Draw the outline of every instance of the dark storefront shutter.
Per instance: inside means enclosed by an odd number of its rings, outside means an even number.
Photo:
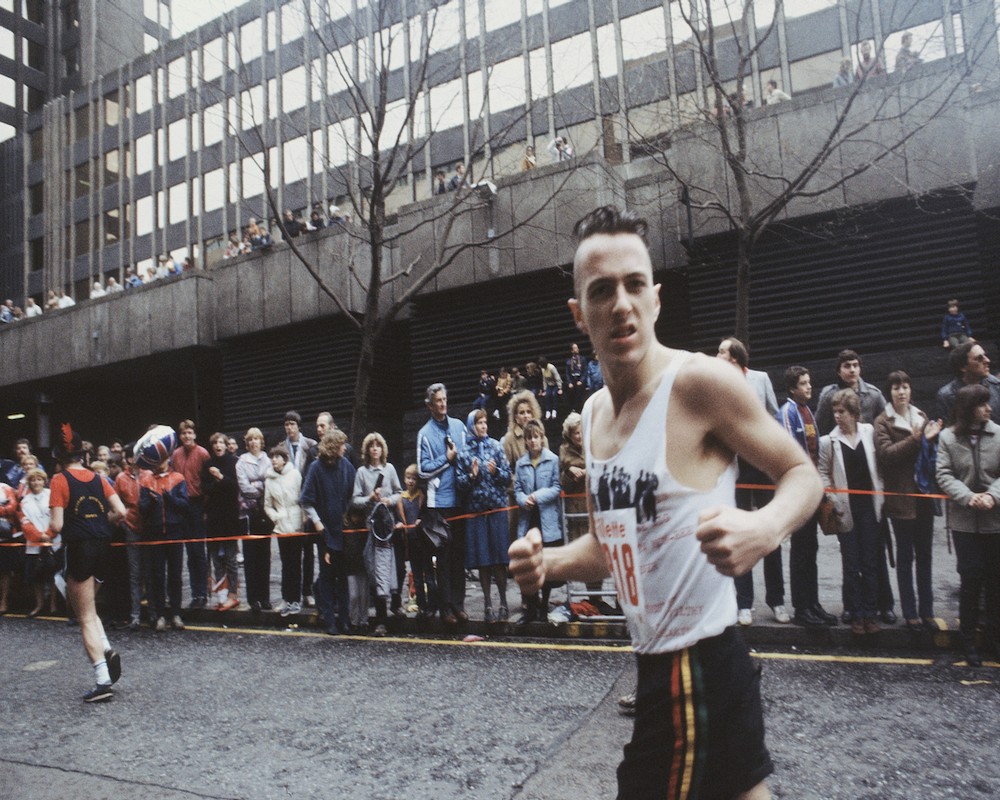
[[[938,336],[947,298],[957,296],[974,327],[986,325],[983,277],[978,266],[980,257],[974,213],[964,195],[959,194],[898,200],[838,214],[797,221],[796,226],[776,225],[757,244],[752,263],[750,342],[754,365],[759,368],[827,357],[847,346],[869,354],[925,346],[941,347]],[[690,269],[692,347],[711,351],[722,337],[732,333],[735,316],[735,240],[728,235],[703,239]]]
[[[311,423],[317,413],[329,410],[341,425],[346,426],[352,407],[360,338],[358,330],[341,319],[330,318],[231,340],[221,344],[224,418],[226,430],[243,430],[252,425],[267,427],[280,426],[286,411],[295,408]],[[393,338],[380,354],[370,394],[370,412],[375,418],[399,411],[400,375],[405,379],[405,356],[395,365],[384,363],[387,357],[394,360],[402,345]]]

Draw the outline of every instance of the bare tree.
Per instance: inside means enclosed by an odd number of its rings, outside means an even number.
[[[965,52],[943,58],[936,64],[885,75],[883,42],[876,42],[869,62],[855,70],[852,63],[851,78],[822,130],[806,144],[798,142],[793,166],[776,158],[776,141],[753,133],[760,116],[743,92],[764,46],[775,41],[784,2],[775,0],[769,20],[755,20],[755,0],[682,0],[676,5],[691,36],[687,45],[695,52],[695,67],[704,77],[691,105],[692,115],[665,150],[648,148],[681,187],[681,201],[687,208],[722,215],[735,235],[737,251],[735,336],[749,343],[750,293],[754,246],[772,223],[795,201],[820,198],[884,163],[946,114],[959,107],[976,85],[972,79],[980,62],[996,56],[996,28],[967,36]],[[730,181],[706,179],[705,159],[721,161]],[[858,3],[856,14],[871,13],[867,3]],[[862,29],[859,16],[850,21],[854,31]],[[861,52],[855,52],[854,63],[862,64]],[[893,13],[886,2],[882,13]],[[696,150],[703,158],[691,158]],[[919,64],[919,55],[910,63]]]
[[[511,140],[513,131],[523,125],[525,112],[506,115],[507,123],[499,130],[490,128],[489,92],[485,92],[481,109],[469,108],[468,84],[430,119],[430,89],[444,80],[431,70],[453,70],[454,64],[436,56],[435,36],[443,17],[439,4],[424,0],[373,0],[362,7],[349,0],[301,0],[302,27],[327,66],[308,78],[320,99],[311,110],[327,123],[322,133],[324,144],[316,149],[310,136],[311,156],[323,162],[329,187],[341,189],[350,205],[350,220],[343,226],[350,243],[345,263],[353,283],[363,292],[363,312],[352,311],[347,298],[323,280],[320,269],[289,235],[284,237],[292,252],[360,335],[351,423],[352,438],[360,442],[368,427],[369,395],[377,353],[399,313],[470,248],[498,246],[516,226],[529,225],[558,193],[558,185],[548,201],[504,227],[502,221],[482,236],[453,236],[453,229],[475,229],[465,222],[488,206],[497,187],[491,184],[493,151]],[[431,144],[444,115],[452,122],[461,117],[469,153],[462,160],[466,170],[465,180],[412,224],[395,219],[389,211],[404,193],[403,203],[416,197],[411,187],[419,180],[431,182]],[[268,205],[275,219],[282,220],[282,209],[274,189],[267,149],[266,121],[238,134],[247,153],[264,155],[261,162]],[[394,267],[388,254],[399,251],[399,243],[423,228],[434,228],[434,248]]]

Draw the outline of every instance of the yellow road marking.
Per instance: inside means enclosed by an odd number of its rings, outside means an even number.
[[[574,652],[593,652],[631,654],[633,649],[628,645],[564,643],[556,641],[536,642],[498,640],[484,640],[469,642],[458,639],[422,638],[391,636],[376,638],[359,635],[342,635],[331,637],[321,631],[296,629],[286,630],[202,625],[186,625],[186,631],[213,633],[231,633],[264,636],[319,638],[376,643],[380,642],[412,645],[477,647],[522,650],[540,650]],[[769,652],[751,651],[751,656],[763,660],[773,660],[849,664],[878,664],[904,666],[933,666],[938,662],[933,658],[925,658]],[[1000,669],[1000,662],[985,661],[984,666]],[[38,616],[37,620],[62,621],[61,617],[46,617]],[[954,666],[962,666],[965,660],[959,659],[954,662]],[[27,618],[22,614],[9,614],[15,618]]]

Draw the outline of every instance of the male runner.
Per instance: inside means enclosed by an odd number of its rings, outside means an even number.
[[[511,570],[526,594],[537,590],[544,581],[601,581],[611,570],[628,620],[638,661],[637,716],[633,735],[618,770],[619,798],[768,798],[765,778],[774,769],[764,742],[758,671],[735,627],[737,610],[732,577],[743,574],[809,518],[822,496],[821,482],[808,457],[768,414],[739,373],[717,359],[666,348],[656,341],[654,327],[660,305],[645,237],[646,223],[632,214],[604,206],[584,217],[573,229],[579,241],[574,263],[575,298],[568,302],[578,328],[589,337],[601,361],[606,386],[588,400],[582,416],[591,512],[591,532],[566,547],[543,549],[537,530],[510,546]],[[737,454],[761,469],[777,483],[773,501],[755,512],[733,508]],[[618,483],[613,502],[594,504],[598,487],[609,480]]]
[[[81,437],[65,422],[61,429],[61,437],[52,454],[64,468],[51,481],[50,504],[51,515],[50,528],[54,534],[62,533],[66,562],[65,571],[67,600],[80,625],[85,650],[93,666],[96,679],[95,687],[83,695],[83,701],[90,703],[107,701],[113,698],[112,686],[121,674],[120,656],[111,647],[96,609],[95,600],[98,586],[105,578],[111,541],[111,529],[108,523],[109,510],[116,522],[125,517],[126,509],[111,483],[82,466],[83,450]]]

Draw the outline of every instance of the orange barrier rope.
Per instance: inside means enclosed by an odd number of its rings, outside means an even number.
[[[171,544],[185,544],[191,542],[215,542],[290,538],[322,535],[322,532],[292,532],[288,533],[248,534],[214,537],[161,540],[140,540],[132,542],[112,542],[111,546],[149,546]],[[948,500],[949,496],[942,494],[907,493],[866,490],[837,489],[828,487],[824,491],[831,493],[870,496],[890,496]],[[445,518],[450,522],[465,520],[519,509],[514,505],[478,512],[465,513]],[[775,490],[775,485],[755,484],[736,484],[738,489]],[[26,542],[0,542],[0,547],[26,547]],[[560,496],[565,499],[577,499],[586,497],[585,493],[568,494],[564,492]],[[367,533],[367,528],[349,528],[342,531],[346,534]],[[40,547],[50,547],[51,543],[36,543]],[[404,529],[414,529],[415,525],[403,525]]]

